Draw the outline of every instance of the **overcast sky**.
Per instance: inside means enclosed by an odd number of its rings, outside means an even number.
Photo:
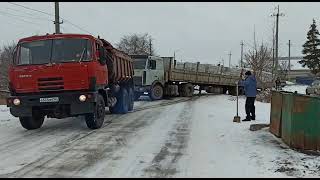
[[[228,63],[228,54],[231,50],[232,64],[236,64],[240,59],[240,43],[242,39],[245,43],[244,50],[248,49],[253,43],[254,26],[256,33],[256,38],[258,42],[264,41],[272,45],[272,27],[275,19],[269,15],[275,12],[275,8],[279,3],[280,11],[286,15],[280,18],[279,25],[279,56],[288,56],[288,39],[292,41],[291,56],[301,56],[302,45],[306,39],[306,35],[313,18],[319,23],[320,19],[320,2],[285,2],[281,3],[265,2],[191,2],[91,2],[60,2],[60,16],[96,36],[99,35],[114,44],[118,42],[122,36],[134,33],[149,33],[154,39],[153,43],[158,54],[162,56],[173,56],[174,51],[178,50],[175,57],[179,60],[199,61],[205,63],[217,63],[224,57],[226,67]],[[0,20],[1,24],[0,45],[7,44],[20,38],[37,34],[54,33],[53,21],[55,17],[23,8],[6,2],[0,2]],[[54,2],[18,2],[15,3],[45,12],[49,14],[54,14]],[[62,33],[88,33],[65,22],[61,26]]]

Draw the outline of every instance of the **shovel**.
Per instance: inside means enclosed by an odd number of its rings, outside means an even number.
[[[239,90],[238,86],[239,82],[238,80],[236,83],[236,88],[237,100],[237,104],[236,108],[237,108],[236,110],[237,112],[236,116],[234,116],[233,122],[237,122],[240,123],[241,121],[240,120],[240,116],[238,114],[238,103]]]

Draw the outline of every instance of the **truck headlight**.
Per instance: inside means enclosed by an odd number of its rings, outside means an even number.
[[[13,100],[13,104],[17,106],[20,105],[21,101],[20,100],[16,98],[16,99]]]
[[[79,98],[80,101],[82,102],[86,101],[86,96],[84,95],[80,95]]]

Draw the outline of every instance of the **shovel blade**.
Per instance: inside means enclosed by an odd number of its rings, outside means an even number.
[[[237,122],[240,123],[241,121],[240,120],[240,116],[235,116],[233,120],[233,122]]]

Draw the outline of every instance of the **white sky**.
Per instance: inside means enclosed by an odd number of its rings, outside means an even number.
[[[266,41],[271,45],[272,39],[272,27],[275,19],[269,16],[275,11],[275,5],[280,5],[280,11],[286,15],[280,18],[279,29],[279,56],[288,56],[288,39],[292,42],[291,56],[301,56],[302,45],[306,39],[306,34],[314,17],[318,25],[320,18],[320,2],[285,2],[281,3],[263,2],[150,2],[60,2],[60,16],[90,32],[95,36],[99,35],[114,44],[119,41],[122,36],[134,33],[148,33],[153,36],[156,52],[162,56],[173,56],[174,50],[178,50],[175,58],[192,61],[199,61],[205,63],[218,63],[223,57],[227,66],[230,50],[232,54],[232,64],[237,63],[240,58],[240,43],[243,39],[245,43],[244,50],[248,49],[253,42],[253,30],[255,25],[256,38],[259,42]],[[0,45],[7,44],[20,38],[37,34],[54,33],[53,17],[4,2],[0,2],[0,19],[1,24]],[[54,15],[54,2],[18,2],[18,4],[49,13]],[[66,22],[61,25],[62,33],[87,33],[74,27]],[[45,18],[41,20],[35,18]]]

